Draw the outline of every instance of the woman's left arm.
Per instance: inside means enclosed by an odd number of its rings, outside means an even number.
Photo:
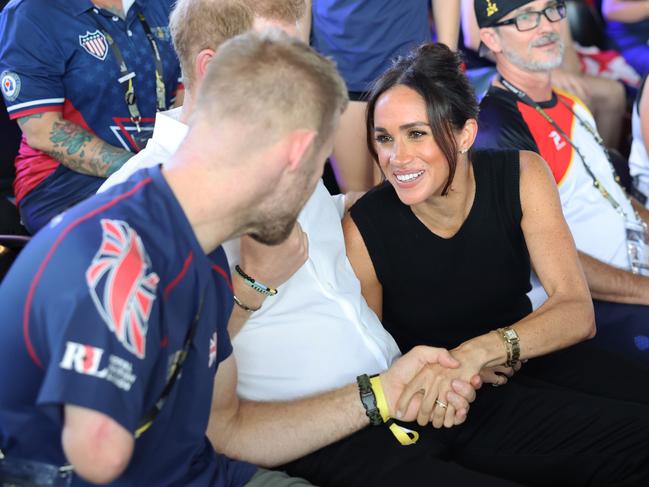
[[[546,354],[569,346],[593,336],[595,331],[592,302],[571,234],[563,217],[560,201],[554,179],[545,161],[534,152],[520,151],[520,196],[522,212],[521,225],[532,263],[549,297],[545,304],[512,326],[519,338],[520,355],[519,361]],[[449,381],[453,379],[472,381],[478,373],[489,369],[501,373],[502,365],[508,360],[503,336],[498,331],[491,331],[466,341],[450,352],[461,363],[458,368],[440,372],[435,365],[426,366],[406,387],[397,405],[399,411],[406,410],[412,398],[421,390],[424,394],[417,419],[421,426],[431,421],[434,427],[449,427],[453,425],[449,417],[452,407],[446,404],[446,391],[450,390]],[[486,377],[482,378],[487,382],[502,384],[503,378],[496,382]]]
[[[560,200],[554,179],[545,161],[534,152],[520,151],[520,195],[522,214],[521,226],[529,252],[532,265],[548,296],[547,301],[539,308],[512,326],[519,338],[521,360],[543,355],[568,347],[595,335],[595,325],[592,301],[571,234],[563,216]],[[490,332],[467,341],[452,352],[459,361],[468,354],[482,356],[483,366],[499,365],[502,361],[503,340],[499,333]]]

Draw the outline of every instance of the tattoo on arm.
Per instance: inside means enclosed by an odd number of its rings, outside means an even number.
[[[59,120],[54,123],[49,135],[49,140],[53,146],[46,152],[71,170],[85,174],[96,176],[107,177],[118,169],[134,154],[106,143],[91,134],[78,125],[66,120]]]
[[[17,121],[18,124],[22,131],[23,128],[30,120],[43,118],[42,117],[44,113],[38,113],[36,114],[29,115],[22,117],[18,118]]]
[[[121,168],[124,163],[134,155],[132,153],[107,144],[103,143],[100,149],[100,157],[101,161],[106,168],[106,176],[109,176]]]
[[[55,122],[50,135],[50,141],[56,146],[66,150],[67,155],[71,156],[81,151],[84,144],[92,139],[91,135],[80,127],[71,123],[63,121]]]

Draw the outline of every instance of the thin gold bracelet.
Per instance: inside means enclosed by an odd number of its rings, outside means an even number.
[[[261,307],[262,306],[255,308],[248,306],[241,301],[236,295],[233,295],[233,299],[235,304],[245,311],[251,313],[258,311]]]

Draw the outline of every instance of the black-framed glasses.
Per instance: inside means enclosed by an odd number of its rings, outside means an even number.
[[[510,19],[499,22],[493,25],[496,27],[510,25],[515,25],[518,31],[524,32],[532,30],[538,27],[540,23],[541,15],[543,15],[551,22],[557,22],[565,18],[567,14],[567,11],[565,3],[557,3],[557,4],[549,6],[540,11],[532,11],[524,12]]]

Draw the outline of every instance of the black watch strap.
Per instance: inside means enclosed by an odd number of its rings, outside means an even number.
[[[377,426],[383,424],[383,421],[379,410],[377,404],[375,395],[371,387],[370,379],[366,373],[357,377],[357,382],[361,401],[366,411],[366,414],[370,420],[370,425]]]

